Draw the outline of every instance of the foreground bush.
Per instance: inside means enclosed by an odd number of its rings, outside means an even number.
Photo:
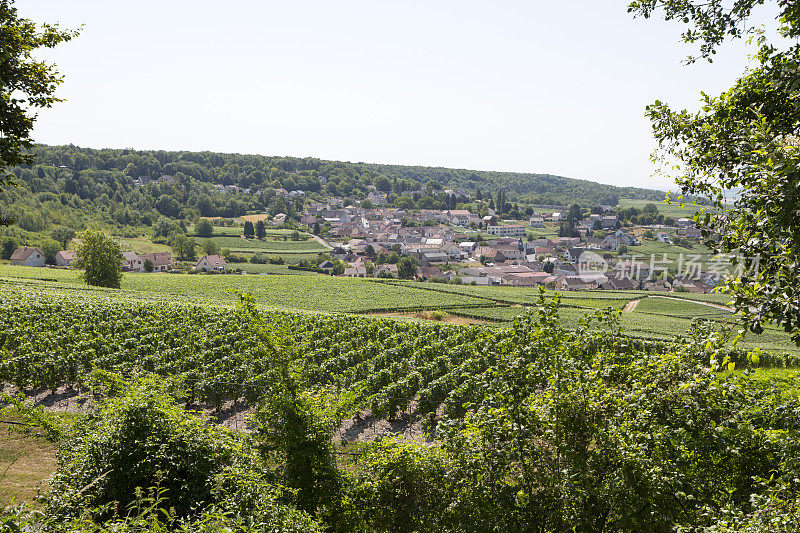
[[[76,520],[105,522],[116,516],[124,516],[135,506],[141,516],[142,494],[151,489],[157,492],[156,506],[169,515],[168,522],[195,523],[210,509],[216,509],[234,523],[241,517],[250,524],[272,525],[283,531],[290,531],[298,524],[307,529],[315,527],[312,520],[305,514],[279,503],[283,491],[277,486],[247,438],[238,436],[179,407],[162,389],[158,382],[148,379],[133,383],[118,396],[107,399],[98,410],[77,424],[61,445],[58,470],[50,481],[51,489],[46,496],[46,517],[66,523]]]
[[[729,356],[729,337],[697,326],[684,341],[668,346],[625,338],[613,313],[601,313],[575,330],[561,328],[556,306],[540,300],[538,309],[518,321],[510,333],[482,345],[479,364],[463,367],[442,390],[451,408],[438,420],[430,416],[431,442],[413,443],[389,439],[358,445],[356,459],[337,459],[331,438],[343,415],[364,409],[357,391],[331,396],[300,381],[307,359],[300,343],[271,325],[246,298],[239,314],[254,345],[252,356],[264,365],[264,395],[257,405],[253,435],[234,435],[180,409],[156,381],[117,382],[109,390],[120,391],[64,441],[60,468],[53,480],[45,515],[35,523],[54,529],[94,523],[99,530],[141,531],[139,524],[155,523],[167,530],[222,529],[272,531],[411,532],[644,531],[797,531],[800,488],[800,399],[796,379],[736,370]],[[16,525],[29,518],[8,514],[5,519]],[[154,486],[153,505],[141,504]]]
[[[745,373],[727,371],[724,336],[704,340],[692,338],[671,350],[642,350],[618,332],[611,316],[600,317],[609,326],[600,332],[588,323],[576,332],[560,328],[554,307],[543,306],[538,315],[530,314],[516,325],[513,336],[496,347],[494,367],[461,389],[482,391],[481,402],[471,403],[465,395],[464,416],[439,423],[436,446],[388,441],[372,446],[362,460],[356,493],[367,521],[374,531],[643,531],[696,530],[751,531],[769,523],[777,531],[793,531],[800,474],[800,447],[797,436],[800,408],[797,394]]]

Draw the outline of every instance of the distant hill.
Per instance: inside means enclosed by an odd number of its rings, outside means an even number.
[[[128,149],[92,149],[73,146],[36,146],[36,165],[13,168],[19,187],[0,191],[0,214],[18,220],[17,228],[33,233],[47,231],[57,224],[80,228],[88,224],[121,228],[152,225],[159,217],[178,219],[206,216],[236,217],[251,212],[283,212],[293,217],[301,206],[276,194],[275,190],[304,191],[306,197],[319,198],[333,196],[361,200],[374,188],[387,193],[390,204],[407,208],[453,208],[474,198],[479,190],[484,198],[496,197],[501,191],[508,211],[511,205],[565,205],[576,203],[586,206],[605,204],[615,205],[620,198],[661,202],[665,193],[653,190],[614,186],[544,174],[478,171],[429,167],[342,162],[305,158],[176,151],[140,151]],[[16,231],[0,229],[0,234]]]
[[[310,192],[323,191],[342,196],[366,194],[370,184],[383,191],[398,193],[417,190],[431,182],[447,189],[463,189],[468,192],[504,190],[512,201],[539,204],[562,205],[570,203],[594,204],[599,203],[613,204],[620,198],[663,200],[664,193],[656,190],[614,186],[546,174],[480,171],[431,167],[342,162],[308,158],[174,151],[143,151],[112,149],[89,149],[70,146],[41,146],[37,148],[38,164],[62,168],[76,172],[95,170],[122,172],[132,179],[142,176],[156,177],[181,173],[198,181],[256,189],[269,187]]]

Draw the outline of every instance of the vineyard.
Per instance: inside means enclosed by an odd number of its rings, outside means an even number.
[[[314,239],[302,240],[252,239],[246,239],[238,237],[220,236],[221,237],[201,238],[196,238],[198,244],[203,245],[207,240],[211,240],[221,249],[229,249],[235,252],[260,252],[276,254],[303,254],[323,252],[329,250]]]
[[[606,514],[621,530],[646,530],[649,524],[697,523],[700,508],[718,512],[720,499],[733,494],[744,513],[760,507],[751,498],[773,489],[747,483],[754,476],[793,479],[795,468],[781,458],[796,456],[797,376],[789,370],[773,376],[752,371],[747,365],[797,365],[799,358],[731,352],[724,337],[713,339],[697,328],[687,342],[676,342],[688,320],[668,315],[703,311],[721,325],[728,312],[689,300],[644,297],[633,312],[620,311],[626,300],[619,294],[569,294],[558,308],[553,294],[522,292],[432,289],[417,286],[314,276],[129,276],[129,281],[152,280],[149,290],[92,289],[70,280],[71,271],[38,271],[63,280],[0,278],[0,380],[6,392],[21,391],[32,395],[71,390],[97,402],[61,445],[65,456],[52,480],[50,513],[58,523],[67,523],[96,503],[130,502],[133,487],[151,487],[165,471],[167,482],[185,487],[182,468],[188,458],[204,468],[193,487],[208,502],[233,502],[249,517],[252,490],[271,491],[279,483],[297,490],[266,501],[286,506],[267,514],[276,525],[297,508],[344,531],[402,531],[395,526],[407,517],[418,531],[432,531],[438,523],[482,524],[477,530],[530,531],[543,515],[554,532],[563,524]],[[491,321],[492,325],[457,325],[360,315],[394,303],[419,308],[422,304]],[[247,411],[247,432],[228,430],[196,414]],[[236,304],[235,283],[263,295],[261,306]],[[164,500],[186,515],[195,501],[174,490]],[[221,492],[201,493],[223,474],[236,481]],[[554,492],[547,498],[502,497],[548,489]],[[576,519],[569,506],[551,507],[549,502],[578,501]],[[646,329],[669,323],[661,341]],[[647,498],[644,509],[629,510],[631,498]],[[319,499],[328,497],[338,511],[328,514]],[[229,456],[235,456],[244,470],[229,470]],[[102,507],[91,510],[92,520],[105,521]],[[298,308],[274,308],[280,296]],[[379,431],[365,429],[366,420],[378,421]],[[127,470],[126,459],[149,467]],[[110,471],[107,484],[90,484]],[[351,296],[337,300],[336,292],[350,289]]]
[[[244,321],[230,305],[239,297],[231,293],[225,300],[194,295],[193,299],[170,281],[181,279],[177,276],[161,276],[165,283],[148,293],[97,289],[33,281],[0,281],[0,346],[5,352],[0,370],[0,381],[14,384],[20,389],[55,389],[64,383],[77,384],[95,367],[128,375],[143,371],[179,379],[192,399],[216,405],[263,391],[267,369],[263,362],[251,356],[254,346]],[[300,313],[273,309],[267,316],[272,327],[285,333],[304,355],[303,384],[308,387],[324,387],[336,392],[356,391],[358,405],[368,405],[374,415],[392,417],[414,402],[420,417],[441,410],[449,415],[459,413],[465,403],[478,401],[481,389],[475,386],[490,366],[491,355],[512,334],[508,328],[473,326],[468,327],[337,314]],[[641,300],[635,312],[622,314],[622,324],[627,333],[644,341],[669,341],[688,331],[689,320],[667,315],[686,313],[689,306],[699,307],[709,318],[725,320],[724,311],[687,301],[654,298]],[[384,306],[394,301],[407,306],[456,306],[451,312],[493,322],[509,323],[527,311],[524,307],[456,307],[465,304],[479,306],[481,301],[463,294],[444,299],[445,293],[364,282],[365,289],[376,291],[372,298]],[[619,310],[621,300],[602,298],[564,298],[558,319],[568,327],[607,304]],[[299,292],[308,309],[350,311],[347,299],[331,306],[334,297],[320,288],[314,296]],[[270,306],[284,296],[275,294],[275,286],[268,283],[259,289],[245,282],[237,288],[264,296],[263,305]],[[284,291],[300,291],[302,286],[291,283],[297,278],[278,276],[266,280],[280,279]],[[779,348],[781,340],[775,331],[759,338],[764,345]],[[316,282],[351,284],[353,280],[316,278]],[[203,278],[212,283],[227,279],[222,276]],[[407,292],[413,292],[418,300],[408,299]]]
[[[252,355],[255,345],[242,318],[235,310],[150,302],[109,295],[106,291],[42,291],[39,287],[0,283],[0,348],[5,351],[0,368],[0,380],[22,389],[55,389],[64,383],[80,385],[94,367],[127,375],[148,371],[183,382],[189,398],[217,405],[241,397],[253,402],[263,392],[269,367]],[[476,400],[480,393],[470,382],[487,370],[493,348],[510,335],[507,331],[346,316],[275,312],[268,314],[271,326],[284,332],[303,354],[305,365],[302,379],[304,386],[329,388],[337,393],[357,391],[357,404],[369,406],[374,415],[392,418],[414,399],[422,416],[442,408],[449,413],[458,413],[467,399]]]
[[[122,291],[111,291],[107,294],[137,300],[156,300],[219,307],[232,307],[237,303],[239,293],[253,294],[260,307],[269,309],[371,315],[410,315],[421,310],[442,310],[455,317],[496,328],[507,328],[531,306],[536,306],[538,289],[498,286],[480,287],[476,286],[376,280],[310,275],[306,272],[290,270],[284,265],[254,265],[265,273],[294,275],[246,276],[152,275],[130,274],[123,277]],[[575,327],[582,316],[607,308],[622,311],[631,300],[639,300],[632,312],[622,312],[622,324],[628,335],[644,340],[672,341],[688,330],[696,319],[708,320],[719,326],[736,325],[737,316],[721,308],[730,300],[725,294],[669,293],[668,297],[642,291],[577,291],[561,293],[560,321],[567,327]],[[44,290],[90,291],[73,271],[0,265],[0,278],[11,284],[32,283]],[[794,357],[800,356],[800,349],[791,341],[790,336],[772,325],[766,325],[762,335],[747,334],[739,346],[746,349],[759,348],[766,351]],[[546,295],[550,300],[555,293],[547,290]]]

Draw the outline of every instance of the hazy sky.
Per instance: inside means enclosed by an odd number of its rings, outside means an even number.
[[[745,68],[747,51],[743,44],[728,45],[713,63],[681,64],[691,49],[679,42],[680,26],[656,20],[635,20],[626,13],[626,0],[510,1],[279,1],[138,0],[130,3],[105,0],[17,0],[20,14],[39,21],[59,22],[68,27],[86,26],[79,38],[44,56],[56,62],[67,80],[57,93],[67,101],[41,113],[34,135],[38,142],[100,148],[177,149],[317,157],[336,160],[428,165],[487,170],[544,172],[620,185],[668,188],[667,182],[655,180],[649,156],[654,145],[644,107],[658,98],[679,107],[696,108],[700,90],[715,94],[729,86]]]

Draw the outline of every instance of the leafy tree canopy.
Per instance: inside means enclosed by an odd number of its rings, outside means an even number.
[[[13,0],[0,0],[0,81],[0,177],[0,189],[12,183],[7,168],[17,165],[32,164],[35,155],[27,150],[33,146],[30,136],[38,109],[50,107],[59,100],[53,94],[63,79],[53,65],[34,58],[35,52],[42,48],[51,48],[78,35],[78,31],[64,31],[56,25],[44,24],[38,27],[33,21],[19,17]]]
[[[649,0],[629,3],[629,11],[636,16],[650,17],[658,13],[668,20],[678,20],[685,24],[684,42],[701,44],[698,57],[710,59],[725,39],[752,36],[757,44],[756,63],[730,89],[718,96],[703,95],[703,106],[699,112],[677,111],[659,101],[646,108],[660,147],[655,157],[679,161],[677,181],[684,195],[696,195],[711,199],[713,210],[698,213],[695,217],[703,229],[707,244],[720,253],[731,254],[741,275],[730,279],[726,287],[732,292],[737,309],[743,312],[751,330],[760,332],[764,321],[773,320],[795,335],[795,340],[800,344],[800,299],[797,292],[800,282],[798,255],[800,249],[800,176],[798,166],[800,155],[800,44],[771,43],[759,29],[747,23],[755,6],[770,4],[780,11],[775,25],[781,35],[791,38],[800,37],[800,4],[793,0],[738,0],[734,2],[674,0]]]
[[[86,270],[83,275],[88,285],[116,288],[120,288],[122,276],[121,269],[122,254],[119,244],[110,237],[99,231],[88,230],[79,234],[78,238],[80,242],[74,263],[77,268]]]

